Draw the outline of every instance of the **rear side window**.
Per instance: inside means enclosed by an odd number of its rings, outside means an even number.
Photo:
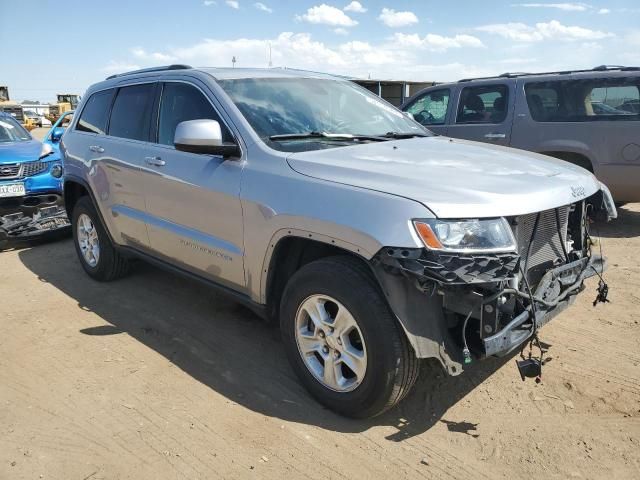
[[[160,105],[158,131],[158,143],[166,145],[174,145],[174,139],[176,127],[180,122],[199,119],[209,119],[219,121],[222,133],[223,142],[232,142],[233,139],[230,133],[207,98],[196,87],[183,83],[166,83],[164,86]]]
[[[508,89],[506,85],[482,85],[484,86],[466,87],[462,90],[456,118],[456,123],[487,123],[494,124],[503,122],[507,116],[508,98]]]
[[[76,126],[76,130],[100,134],[105,134],[109,108],[112,100],[113,90],[111,89],[95,93],[88,99]]]
[[[606,79],[569,80],[542,82],[533,82],[525,85],[525,91],[528,107],[533,120],[541,122],[582,122],[604,120],[638,120],[640,113],[640,78],[612,78]]]
[[[119,88],[113,107],[109,124],[109,135],[111,136],[135,140],[147,141],[149,136],[150,119],[152,107],[155,84],[142,84]]]
[[[429,92],[418,98],[405,110],[412,114],[413,118],[421,124],[426,126],[433,125],[441,125],[445,123],[446,114],[450,96],[450,89],[442,89]]]

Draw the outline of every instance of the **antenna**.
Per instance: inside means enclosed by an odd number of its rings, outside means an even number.
[[[269,60],[268,65],[270,69],[273,66],[272,61],[272,49],[271,42],[269,42]]]
[[[237,60],[235,56],[233,56],[232,59],[232,68],[235,68],[235,63],[236,65]]]

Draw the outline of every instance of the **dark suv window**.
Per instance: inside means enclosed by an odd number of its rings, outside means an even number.
[[[544,122],[579,122],[603,120],[638,120],[640,112],[638,108],[640,101],[640,78],[612,78],[608,79],[594,79],[539,82],[532,82],[525,85],[526,100],[532,117],[535,121]]]
[[[150,119],[154,94],[155,84],[141,84],[131,86],[123,87],[119,89],[113,106],[109,124],[109,135],[122,138],[145,141],[148,140],[149,134]]]
[[[106,130],[107,121],[109,109],[112,100],[113,90],[111,89],[94,93],[87,101],[77,124],[76,130],[100,134],[104,134]]]
[[[177,126],[180,122],[199,119],[210,119],[219,121],[222,133],[223,142],[232,142],[233,139],[230,133],[207,98],[196,87],[183,83],[165,83],[163,90],[159,114],[158,143],[166,145],[173,145],[175,132]]]
[[[508,100],[508,89],[506,85],[489,85],[485,86],[466,87],[462,90],[456,118],[456,123],[489,123],[493,124],[503,122],[507,116]]]
[[[412,114],[413,118],[424,126],[433,125],[440,125],[444,124],[450,95],[450,89],[442,89],[429,92],[418,98],[405,110]]]

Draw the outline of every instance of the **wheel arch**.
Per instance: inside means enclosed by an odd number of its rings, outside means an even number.
[[[568,162],[581,167],[587,170],[592,173],[595,173],[594,163],[589,156],[584,153],[571,150],[552,150],[550,151],[542,151],[539,153],[549,156]]]
[[[304,265],[321,258],[339,255],[349,256],[361,262],[371,273],[375,279],[369,260],[371,254],[362,248],[347,242],[321,234],[295,229],[284,229],[276,232],[269,243],[268,250],[264,259],[261,275],[261,284],[260,291],[261,303],[266,304],[268,315],[271,319],[277,318],[279,311],[280,299],[289,278]]]
[[[64,183],[64,190],[63,188],[65,208],[68,217],[71,218],[74,206],[82,196],[90,196],[89,190],[85,183],[74,178],[65,178]]]

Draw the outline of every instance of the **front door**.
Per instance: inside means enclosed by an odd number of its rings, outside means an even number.
[[[231,134],[214,107],[198,85],[181,82],[167,82],[162,85],[154,124],[157,128],[153,135],[155,144],[146,150],[142,171],[144,178],[148,229],[151,249],[172,264],[230,287],[244,287],[242,210],[239,198],[242,162],[237,159],[226,159],[221,156],[183,152],[176,150],[173,143],[176,126],[183,121],[198,119],[213,119],[220,122],[225,141],[232,141]]]
[[[457,106],[446,135],[453,137],[507,146],[509,145],[513,113],[513,88],[511,84],[501,83],[489,83],[463,87],[459,90]]]
[[[447,135],[447,114],[449,110],[451,91],[449,88],[440,88],[442,89],[429,90],[413,99],[407,106],[403,107],[403,110],[411,115],[416,121],[435,133],[439,135]]]

